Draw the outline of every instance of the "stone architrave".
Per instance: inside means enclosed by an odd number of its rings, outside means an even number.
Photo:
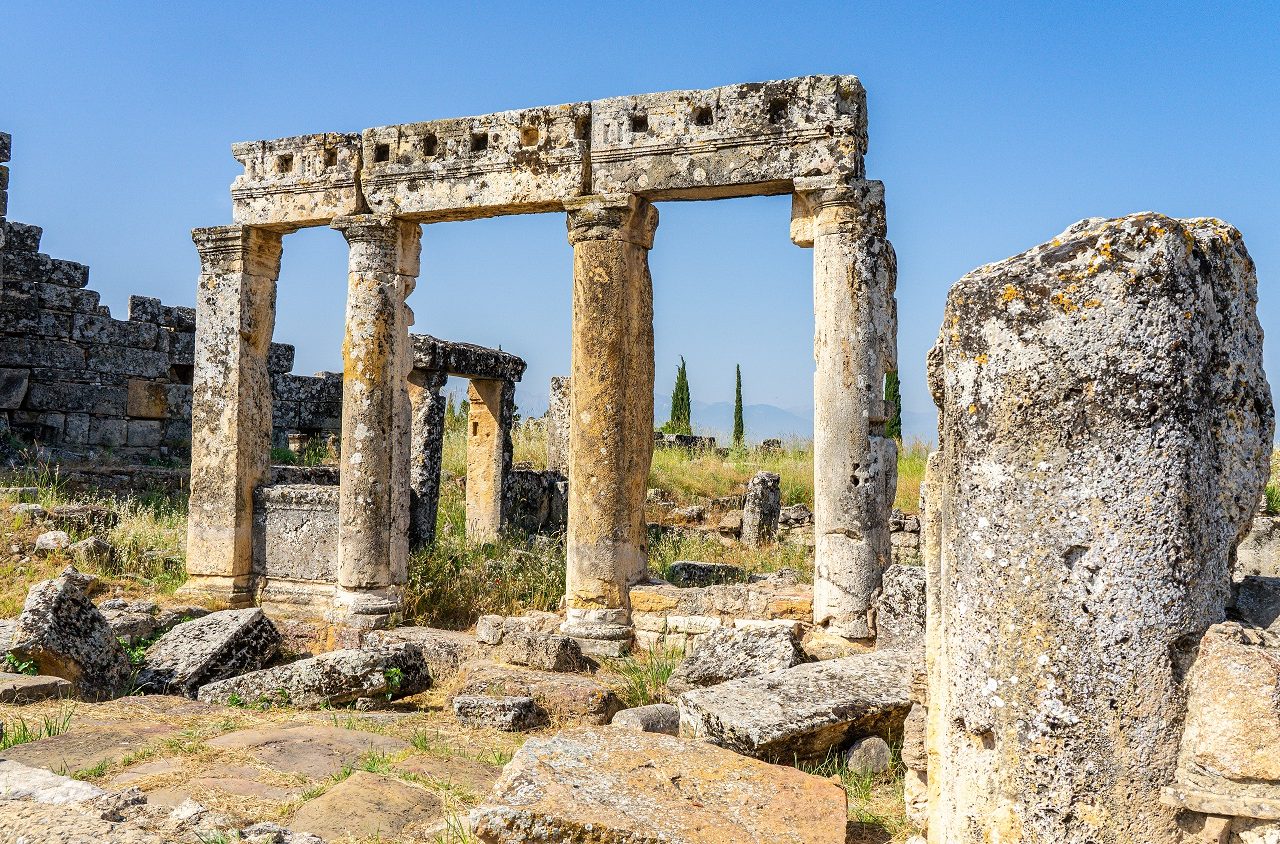
[[[1230,562],[1265,483],[1275,421],[1263,365],[1254,265],[1237,230],[1214,219],[1179,220],[1146,212],[1117,219],[1086,219],[1026,253],[976,269],[951,288],[938,341],[929,358],[929,385],[940,410],[940,452],[928,466],[924,538],[928,592],[930,844],[1011,841],[1073,844],[1171,844],[1181,840],[1174,808],[1160,804],[1161,788],[1173,783],[1186,702],[1184,677],[1193,647],[1208,628],[1223,619],[1230,592]]]
[[[338,615],[355,627],[383,626],[399,608],[400,590],[407,578],[409,519],[409,461],[411,413],[407,384],[413,361],[408,332],[413,316],[404,301],[414,288],[419,266],[420,226],[382,215],[357,215],[336,219],[332,226],[342,232],[349,245],[349,279],[344,356],[338,543],[338,588],[335,595]]]
[[[248,226],[236,225],[193,230],[193,235],[202,264],[197,294],[192,411],[190,505],[186,563],[189,577],[182,594],[239,606],[251,603],[253,495],[268,470],[272,424],[271,393],[267,357],[274,325],[276,288],[282,246],[280,233]]]
[[[570,400],[571,380],[570,376],[553,376],[550,380],[549,405],[546,417],[547,457],[547,469],[567,476],[569,461],[569,429],[571,414],[571,404]]]
[[[512,459],[511,423],[514,412],[514,382],[497,379],[472,379],[469,384],[469,403],[467,449],[466,532],[468,539],[475,542],[495,540],[501,532],[503,524],[504,487]]]
[[[885,372],[896,370],[896,257],[887,237],[882,183],[872,181],[845,182],[834,176],[796,179],[792,233],[795,243],[814,249],[815,352],[814,491],[815,546],[814,623],[849,639],[873,637],[871,610],[882,572],[891,562],[889,519],[896,486],[896,443],[883,434],[888,411],[883,396]]]
[[[644,502],[652,452],[654,357],[652,281],[647,261],[658,219],[657,210],[643,198],[626,194],[582,197],[567,202],[569,238],[574,250],[570,451],[565,634],[587,640],[625,643],[630,637],[629,586],[642,578],[648,564]]]
[[[436,534],[446,402],[441,390],[447,381],[448,374],[443,371],[414,369],[408,386],[412,409],[410,461],[410,548],[423,547],[433,542]]]

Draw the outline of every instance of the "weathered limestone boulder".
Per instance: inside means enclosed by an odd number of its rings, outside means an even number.
[[[922,652],[924,644],[925,618],[925,573],[923,567],[895,564],[886,569],[883,575],[881,593],[875,603],[876,647],[881,648],[913,649]]]
[[[1280,634],[1280,577],[1245,576],[1236,587],[1235,608],[1240,618],[1255,626]]]
[[[131,672],[128,658],[102,615],[84,592],[85,577],[69,566],[59,578],[38,583],[30,589],[9,649],[18,660],[34,662],[40,674],[63,678],[71,683],[78,697],[94,700],[106,699],[129,691]]]
[[[759,547],[772,541],[777,531],[781,507],[780,484],[780,476],[775,473],[761,471],[755,474],[749,482],[744,500],[741,534],[741,542],[749,547]]]
[[[608,724],[614,714],[624,708],[613,689],[593,677],[575,674],[540,671],[485,661],[476,661],[465,666],[454,681],[456,695],[482,695],[516,697],[532,697],[541,711],[558,723]]]
[[[288,822],[292,831],[319,836],[325,840],[382,840],[388,838],[395,840],[427,840],[423,835],[431,822],[439,819],[443,813],[443,805],[437,796],[425,788],[389,776],[358,770],[317,797],[303,804]]]
[[[365,635],[364,644],[373,647],[384,647],[405,642],[414,644],[418,649],[431,674],[432,680],[438,682],[455,674],[463,663],[478,656],[480,648],[475,635],[464,632],[421,627],[398,627],[387,630],[375,630]]]
[[[1272,403],[1262,364],[1254,265],[1237,230],[1215,219],[1180,220],[1144,213],[1116,219],[1084,219],[1044,245],[969,273],[949,293],[940,337],[929,358],[930,387],[940,410],[940,452],[928,465],[924,543],[929,595],[930,840],[958,844],[1009,840],[1084,844],[1167,844],[1179,840],[1174,811],[1158,798],[1174,775],[1183,707],[1182,664],[1205,629],[1222,620],[1229,597],[1231,551],[1247,530],[1266,477],[1274,425]]]
[[[107,542],[97,537],[89,537],[68,546],[68,550],[77,565],[102,565],[110,561],[114,553],[114,548]]]
[[[363,698],[380,698],[386,700],[417,694],[430,687],[431,679],[418,645],[403,642],[386,648],[348,649],[329,652],[281,666],[256,671],[202,685],[196,695],[199,700],[210,703],[261,706],[288,706],[304,709],[311,709],[348,704]]]
[[[1280,817],[1280,648],[1263,647],[1261,635],[1230,622],[1212,626],[1202,640],[1189,677],[1186,722],[1182,733],[1177,777],[1179,786],[1227,797],[1268,799],[1274,802]],[[1229,814],[1249,814],[1243,811]]]
[[[628,729],[672,735],[679,735],[679,710],[675,705],[659,703],[622,710],[616,714],[610,722],[612,726]]]
[[[609,844],[839,844],[845,840],[845,795],[831,780],[745,758],[714,746],[660,734],[575,727],[546,738],[530,738],[507,765],[492,794],[491,803],[472,812],[473,833],[483,844],[560,844],[567,841]]]
[[[700,637],[697,649],[676,668],[666,684],[676,695],[693,688],[711,686],[742,677],[754,676],[790,668],[806,660],[790,630],[779,627],[760,627],[756,628],[720,628]]]
[[[844,754],[845,764],[850,771],[862,776],[877,775],[889,770],[893,763],[891,748],[885,740],[878,736],[868,736],[855,741]]]
[[[1251,529],[1237,548],[1235,571],[1236,576],[1255,575],[1276,578],[1280,578],[1280,516],[1266,515],[1259,513],[1253,517]]]
[[[49,554],[69,547],[71,543],[68,535],[65,531],[55,530],[42,533],[35,539],[34,550],[39,553]]]
[[[496,729],[509,732],[524,731],[534,729],[546,723],[546,714],[541,711],[532,697],[524,696],[494,696],[479,694],[456,695],[453,700],[454,714],[464,726]]]
[[[899,730],[910,708],[911,656],[899,651],[879,651],[813,663],[686,692],[678,697],[682,736],[707,739],[740,753],[766,759],[787,761],[817,757],[853,738],[870,735],[888,736]]]
[[[194,699],[201,686],[259,669],[274,657],[280,645],[281,637],[271,620],[258,608],[218,612],[177,625],[147,649],[145,665],[138,678],[140,687],[148,692],[181,694]]]
[[[505,632],[497,654],[499,660],[515,665],[520,665],[543,671],[562,672],[573,672],[585,670],[587,665],[578,642],[569,636],[520,630]]]

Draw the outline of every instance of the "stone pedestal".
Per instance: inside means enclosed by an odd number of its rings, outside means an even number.
[[[646,200],[630,195],[585,196],[567,203],[569,238],[574,248],[574,265],[568,529],[567,536],[566,633],[612,651],[624,650],[630,643],[629,585],[642,578],[647,562],[644,498],[652,451],[654,368],[652,285],[647,258],[657,223],[657,211]]]
[[[413,550],[433,543],[436,534],[446,403],[441,391],[447,380],[447,372],[415,369],[411,376],[408,389],[412,408],[410,463],[410,545]]]
[[[355,627],[384,625],[400,607],[400,590],[407,577],[409,517],[409,461],[411,414],[407,383],[413,365],[407,330],[413,319],[405,301],[416,283],[421,226],[380,215],[357,215],[337,219],[331,225],[342,232],[349,244],[349,284],[344,345],[344,367],[338,539],[338,588],[334,598],[338,615]]]
[[[271,397],[267,358],[274,325],[276,288],[281,252],[281,234],[251,227],[236,225],[193,230],[193,238],[202,258],[197,300],[192,409],[192,449],[187,561],[188,580],[181,592],[190,599],[213,600],[235,607],[251,604],[253,497],[269,466],[271,430]]]
[[[896,442],[883,435],[888,413],[883,393],[885,373],[896,369],[896,258],[886,235],[883,187],[879,182],[840,183],[833,177],[797,179],[792,236],[797,244],[814,248],[815,351],[814,410],[814,501],[815,539],[814,622],[846,638],[857,639],[875,636],[868,612],[891,556],[889,520],[896,484]]]
[[[473,543],[497,540],[503,526],[504,486],[512,458],[511,425],[514,406],[514,383],[495,379],[474,379],[469,384],[469,404],[467,452],[466,519],[466,535]]]

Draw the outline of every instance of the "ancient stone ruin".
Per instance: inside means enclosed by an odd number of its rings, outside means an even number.
[[[421,224],[509,214],[565,212],[573,251],[573,366],[569,401],[566,632],[597,652],[625,652],[633,637],[629,589],[646,574],[644,498],[653,434],[653,304],[647,257],[659,220],[653,202],[788,193],[794,195],[791,237],[799,245],[813,248],[816,310],[815,485],[817,551],[814,621],[843,637],[873,637],[871,605],[890,554],[888,522],[894,484],[895,444],[885,436],[884,374],[896,368],[895,258],[886,237],[882,186],[865,180],[866,94],[854,76],[817,76],[776,82],[617,98],[464,118],[237,144],[232,151],[246,169],[232,184],[234,225],[194,232],[203,267],[197,308],[188,593],[240,605],[251,600],[253,501],[267,479],[270,393],[265,365],[284,235],[303,227],[328,225],[342,232],[350,247],[336,547],[325,551],[336,574],[335,616],[359,626],[384,624],[395,613],[406,572],[414,508],[430,508],[429,497],[410,491],[413,415],[406,381],[413,366],[406,298],[416,285]],[[477,459],[475,529],[485,531],[500,523],[501,493]],[[474,424],[488,429],[501,414],[500,379],[473,379],[472,400],[486,410]]]

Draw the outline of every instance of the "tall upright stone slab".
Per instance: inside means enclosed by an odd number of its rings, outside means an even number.
[[[567,202],[569,238],[574,248],[572,375],[567,543],[566,634],[588,640],[618,642],[630,639],[629,585],[639,580],[648,565],[644,500],[652,453],[654,354],[652,282],[647,261],[658,219],[656,208],[639,197],[624,194],[586,197]]]
[[[407,579],[409,512],[409,457],[412,414],[406,381],[414,364],[407,331],[413,317],[404,301],[414,288],[419,266],[420,226],[379,215],[357,215],[335,219],[333,227],[341,230],[349,245],[349,280],[344,357],[338,544],[338,589],[335,597],[340,615],[354,626],[382,626],[399,609],[400,589]]]
[[[1223,619],[1230,587],[1229,562],[1265,483],[1274,425],[1269,389],[1263,373],[1254,266],[1237,230],[1215,219],[1181,220],[1145,213],[1112,220],[1085,219],[1051,241],[1018,256],[974,270],[951,289],[938,342],[930,355],[930,386],[941,411],[941,449],[929,467],[925,546],[928,596],[930,844],[1007,841],[1065,844],[1170,844],[1179,840],[1173,809],[1160,804],[1160,789],[1173,781],[1185,703],[1183,678],[1190,653],[1207,627]]]
[[[547,469],[559,472],[567,477],[569,460],[569,432],[571,413],[571,378],[567,376],[553,376],[550,380],[549,405],[546,417],[547,457]]]
[[[829,176],[797,179],[791,235],[796,244],[814,249],[815,354],[814,405],[815,624],[851,639],[872,637],[871,610],[882,572],[891,562],[889,519],[896,486],[896,443],[884,434],[888,413],[883,390],[885,373],[896,370],[896,257],[887,237],[882,183]]]
[[[514,402],[514,382],[496,379],[473,379],[468,386],[469,406],[467,448],[466,535],[472,541],[492,541],[500,535],[503,526],[504,484],[512,461],[511,418]]]
[[[446,407],[446,400],[441,391],[447,381],[448,374],[441,370],[424,370],[415,368],[409,382],[409,393],[412,410],[410,460],[410,548],[423,547],[433,542],[436,534]]]
[[[187,553],[188,582],[183,587],[184,594],[240,607],[251,602],[253,494],[268,470],[272,424],[271,388],[267,362],[275,315],[276,284],[281,256],[281,234],[250,226],[234,225],[193,230],[193,238],[200,253],[201,267],[197,296],[192,407],[192,446]]]

